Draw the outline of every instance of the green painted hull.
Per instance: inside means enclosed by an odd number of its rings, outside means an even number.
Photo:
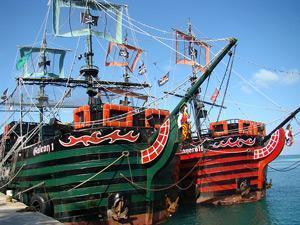
[[[54,142],[55,150],[37,155],[33,155],[34,148],[21,151],[16,164],[15,172],[20,171],[12,183],[9,188],[13,189],[15,194],[26,191],[20,195],[25,203],[30,204],[30,200],[33,195],[37,195],[42,196],[52,209],[52,216],[62,222],[84,222],[106,223],[111,220],[108,212],[111,208],[116,194],[121,195],[125,200],[128,210],[128,221],[134,224],[140,224],[140,220],[144,220],[144,224],[150,224],[160,222],[168,217],[166,210],[165,195],[177,198],[177,191],[173,188],[167,188],[163,191],[158,189],[172,185],[175,181],[173,176],[166,175],[163,179],[156,180],[157,175],[162,175],[167,171],[173,171],[173,165],[170,163],[174,152],[177,147],[177,127],[175,122],[172,122],[169,136],[165,148],[159,157],[149,164],[141,164],[141,151],[151,145],[151,143],[146,143],[142,137],[135,143],[116,142],[111,144],[107,143],[91,146],[82,146],[82,144],[77,144],[73,147],[66,148],[59,145],[59,138],[45,141],[47,142],[40,144],[40,147]],[[138,221],[130,220],[136,216],[140,217]],[[28,190],[36,185],[38,187]],[[128,156],[123,154],[128,152]]]

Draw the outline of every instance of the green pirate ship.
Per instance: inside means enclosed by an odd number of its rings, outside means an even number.
[[[164,221],[176,211],[179,197],[176,176],[170,176],[176,168],[172,160],[181,140],[178,134],[177,118],[181,106],[191,100],[206,78],[237,41],[230,38],[228,44],[206,68],[201,78],[194,81],[192,86],[172,111],[147,107],[147,105],[133,106],[128,97],[144,100],[148,97],[132,90],[150,87],[145,83],[132,83],[129,78],[139,60],[142,50],[128,44],[122,37],[122,10],[124,6],[87,0],[53,0],[53,30],[55,35],[70,38],[82,36],[86,37],[86,52],[81,57],[85,57],[86,64],[80,68],[79,79],[62,77],[64,60],[67,50],[47,47],[46,34],[41,47],[24,46],[20,48],[20,60],[17,66],[23,70],[22,75],[17,79],[18,87],[38,86],[38,93],[35,104],[40,115],[39,122],[25,122],[25,107],[33,103],[25,103],[21,94],[20,103],[21,119],[7,124],[1,137],[1,172],[2,190],[13,190],[13,196],[39,211],[67,224],[156,224]],[[65,86],[64,98],[69,94],[69,90],[84,87],[88,96],[87,104],[77,106],[68,117],[73,123],[64,124],[55,118],[45,120],[46,108],[58,109],[69,106],[62,101],[51,105],[46,92],[48,86]],[[124,66],[124,81],[107,81],[99,78],[99,69],[94,64],[93,36],[101,37],[109,41],[109,48],[106,58],[106,66]],[[113,13],[116,24],[115,37],[105,31],[106,27],[101,31],[97,30],[98,18],[96,12]],[[70,21],[60,21],[63,10],[71,11],[79,10],[82,29],[71,29]],[[111,93],[125,96],[119,104],[104,101],[100,93]],[[118,50],[121,61],[111,60],[110,55],[114,48]],[[30,57],[37,59],[37,67],[30,72]],[[61,23],[69,25],[70,32],[61,32]],[[50,70],[56,61],[58,65],[56,70]],[[51,115],[57,115],[57,111],[52,111]],[[134,55],[130,59],[129,54]]]

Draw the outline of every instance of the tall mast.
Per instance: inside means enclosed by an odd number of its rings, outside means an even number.
[[[124,76],[124,81],[125,83],[129,83],[129,79],[130,77],[128,72],[128,68],[129,67],[125,66],[124,71],[123,78]],[[125,94],[123,105],[127,106],[129,104],[128,100],[128,96],[126,95]],[[128,44],[127,39],[127,32],[124,39],[124,44],[126,45]],[[127,51],[124,57],[124,58],[126,61],[127,63],[128,61],[128,54]]]
[[[98,77],[98,71],[99,73],[98,67],[94,66],[93,64],[93,60],[94,52],[93,54],[92,35],[92,25],[93,21],[92,20],[86,23],[89,31],[89,34],[87,35],[86,42],[87,50],[85,54],[84,55],[86,59],[86,65],[80,68],[80,74],[85,77],[85,79],[87,82],[87,93],[89,97],[89,104],[92,105],[94,104],[94,97],[97,93],[93,87],[93,79]],[[91,18],[93,17],[90,13],[90,11],[89,0],[88,0],[87,4],[87,8],[84,13]]]
[[[40,119],[40,123],[43,123],[44,105],[48,101],[48,97],[45,94],[45,86],[42,82],[39,87],[39,92],[37,97],[38,103],[39,115]],[[47,74],[47,65],[50,65],[50,61],[47,60],[46,55],[46,49],[47,45],[46,38],[46,31],[45,31],[41,48],[41,61],[38,63],[40,68],[41,66],[43,71],[42,76],[42,80]],[[39,137],[41,141],[42,138],[42,129],[40,129],[40,133]]]
[[[199,116],[200,92],[201,91],[197,90],[194,95],[192,100],[194,117],[195,120],[196,130],[198,136],[200,139],[201,131],[201,125]],[[197,52],[196,54],[196,49],[194,49],[194,44],[193,42],[195,38],[193,36],[192,29],[192,25],[190,20],[189,19],[188,26],[188,35],[193,38],[191,38],[191,41],[189,41],[189,54],[193,62],[196,62]],[[192,65],[192,75],[190,78],[192,86],[193,85],[197,78],[197,74],[196,67],[195,63],[193,64]]]
[[[191,60],[195,62],[196,60],[196,53],[194,47],[194,42],[193,44],[194,37],[189,43],[189,54],[191,58]],[[193,64],[192,67],[192,74],[191,81],[194,82],[197,78],[195,64]],[[193,37],[192,30],[192,25],[190,20],[189,19],[188,26],[188,34],[192,37]]]

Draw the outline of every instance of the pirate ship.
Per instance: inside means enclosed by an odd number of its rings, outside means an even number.
[[[182,105],[178,119],[178,125],[181,130],[181,136],[182,142],[178,152],[176,153],[180,185],[183,189],[182,198],[183,202],[192,203],[222,205],[227,205],[245,202],[250,202],[259,200],[265,196],[267,187],[268,188],[272,185],[267,182],[267,170],[268,164],[274,160],[281,153],[286,143],[289,147],[293,142],[293,138],[290,125],[287,126],[287,132],[282,128],[291,121],[300,110],[300,107],[293,112],[273,130],[268,134],[266,134],[266,127],[264,123],[249,120],[237,119],[219,120],[220,116],[221,110],[226,108],[224,105],[224,99],[227,91],[235,50],[229,52],[229,58],[225,74],[222,80],[219,88],[216,88],[211,97],[209,102],[202,100],[200,90],[197,91],[190,102],[193,113],[195,125],[195,131],[191,130],[191,120],[188,110],[188,105]],[[199,71],[205,74],[206,67],[201,66],[197,53],[201,51],[205,52],[204,65],[209,62],[210,52],[210,45],[197,39],[192,33],[191,24],[189,24],[188,34],[176,29],[176,47],[177,52],[176,59],[176,64],[183,64],[192,66],[192,75],[190,78],[192,84],[198,79],[197,74]],[[214,106],[220,109],[217,121],[209,123],[208,128],[203,125]],[[221,104],[216,104],[216,100],[218,96],[226,75],[228,78],[225,89],[225,94]],[[180,58],[180,49],[183,49],[182,55],[187,54],[188,58]],[[200,75],[200,79],[206,80],[208,77]],[[186,47],[181,48],[178,46],[183,43]],[[208,112],[205,106],[212,106]],[[182,97],[182,95],[170,93],[178,97]]]
[[[176,167],[172,160],[180,142],[178,136],[177,117],[181,106],[191,100],[204,80],[195,78],[192,86],[172,111],[148,107],[147,105],[135,106],[129,101],[129,97],[144,100],[148,97],[132,90],[150,87],[148,83],[130,83],[130,74],[134,71],[143,50],[128,44],[122,36],[122,10],[124,6],[87,0],[53,0],[53,30],[55,35],[69,38],[86,36],[86,52],[78,58],[85,58],[85,64],[79,69],[79,79],[62,77],[64,58],[68,50],[48,47],[45,32],[41,47],[27,46],[20,47],[20,59],[17,64],[17,68],[22,70],[22,75],[17,78],[18,87],[37,86],[38,92],[35,102],[25,103],[20,93],[20,119],[7,124],[1,137],[1,190],[13,190],[13,196],[38,211],[51,216],[66,224],[156,224],[165,220],[176,211],[178,200],[178,191],[176,187],[176,176],[168,176]],[[99,69],[94,63],[94,54],[93,37],[100,37],[110,41],[105,66],[120,66],[124,68],[124,81],[106,81],[99,78]],[[70,95],[70,90],[83,86],[88,96],[88,104],[76,106],[64,104],[64,99]],[[236,39],[230,38],[226,46],[205,69],[203,76],[207,77],[226,54],[235,45]],[[54,104],[50,104],[46,89],[50,86],[62,86],[66,88],[62,100]],[[55,117],[60,109],[65,107],[74,107],[72,123],[62,123]],[[106,25],[99,30],[97,13],[104,13],[103,19],[112,14],[116,25],[114,35],[108,31],[107,20],[102,20]],[[39,114],[39,122],[27,122],[25,106],[34,105]],[[111,93],[124,96],[120,103],[105,102],[102,97],[103,92],[107,95]],[[76,29],[71,18],[77,11],[80,16],[81,29]],[[115,60],[110,54],[117,50],[120,61]],[[61,19],[64,10],[68,11],[66,22]],[[144,65],[140,64],[139,73],[145,71]],[[67,25],[68,32],[62,31],[62,25]],[[15,105],[8,97],[5,102]],[[52,118],[46,119],[47,112]]]

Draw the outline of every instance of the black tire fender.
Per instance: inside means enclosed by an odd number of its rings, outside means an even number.
[[[37,211],[43,214],[50,216],[52,216],[53,212],[53,208],[52,204],[47,196],[42,194],[33,194],[30,200],[30,207],[34,208]]]

